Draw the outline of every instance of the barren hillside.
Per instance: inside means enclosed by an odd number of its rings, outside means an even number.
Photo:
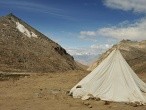
[[[0,71],[17,71],[36,72],[48,72],[63,71],[70,70],[79,69],[74,60],[73,57],[68,54],[65,49],[64,49],[59,45],[41,33],[36,30],[26,23],[12,14],[8,14],[10,15],[0,17]]]
[[[91,65],[91,66],[87,69],[91,71],[92,70],[99,65],[99,63],[105,59],[110,53],[113,49],[118,46],[123,56],[126,60],[128,63],[136,73],[145,73],[146,71],[146,41],[137,42],[135,41],[126,40],[122,40],[119,44],[115,45],[110,49],[101,55],[99,59]]]

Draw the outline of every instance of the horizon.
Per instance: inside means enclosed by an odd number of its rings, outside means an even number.
[[[64,48],[66,49],[68,53],[75,57],[76,61],[82,60],[81,63],[89,63],[96,58],[97,60],[97,56],[108,49],[113,45],[124,39],[128,39],[134,41],[138,41],[145,40],[146,31],[145,33],[146,27],[146,20],[145,16],[146,12],[146,7],[145,9],[146,2],[144,1],[133,0],[133,1],[129,0],[119,1],[121,0],[114,1],[116,0],[102,0],[98,1],[94,0],[91,1],[87,0],[78,0],[78,2],[71,0],[62,0],[62,3],[58,0],[42,0],[44,1],[33,0],[30,2],[29,0],[21,1],[16,0],[12,1],[0,1],[1,8],[0,16],[3,16],[9,13],[12,13],[45,35],[49,38],[56,42]],[[79,60],[78,56],[82,57]]]

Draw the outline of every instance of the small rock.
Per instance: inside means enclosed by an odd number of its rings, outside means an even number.
[[[105,101],[104,105],[109,105],[110,103],[110,101]]]
[[[67,96],[70,92],[69,89],[68,91],[66,91]]]
[[[26,79],[29,77],[27,76],[23,77]]]
[[[93,97],[95,97],[91,94],[88,94],[88,96]]]
[[[95,100],[97,98],[93,97],[89,97],[90,100]]]
[[[130,103],[131,106],[135,107],[139,106],[135,103]]]
[[[91,104],[88,102],[83,102],[83,104],[88,106],[89,105]]]
[[[43,98],[47,100],[48,100],[48,97]]]
[[[131,104],[127,102],[127,103],[124,104],[129,105]]]
[[[89,108],[92,108],[92,105],[88,105]]]
[[[81,88],[81,85],[77,85],[79,86],[76,86],[76,88]]]
[[[133,102],[138,105],[141,105],[141,103],[137,101]]]
[[[94,100],[95,100],[95,98],[92,94],[88,94],[89,98],[89,99]]]
[[[43,96],[43,94],[41,93],[35,93],[36,97],[38,98],[42,98]]]
[[[100,101],[102,99],[98,98],[95,98],[96,101]]]
[[[57,90],[60,91],[61,91],[61,87],[60,89]]]
[[[68,96],[73,96],[73,95],[72,91],[71,94],[69,91]]]

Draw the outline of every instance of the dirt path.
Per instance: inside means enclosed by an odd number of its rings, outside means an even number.
[[[142,106],[136,107],[130,106],[123,103],[111,103],[108,105],[104,105],[105,102],[101,101],[97,101],[91,100],[87,101],[83,101],[80,99],[74,99],[65,93],[69,90],[78,82],[85,76],[89,73],[81,71],[68,71],[70,72],[60,73],[54,73],[56,74],[50,73],[42,75],[33,75],[24,77],[19,79],[20,80],[16,79],[15,80],[11,79],[3,81],[0,81],[0,110],[90,110],[88,109],[95,110],[105,110],[109,109],[114,110],[146,110],[146,106]],[[140,74],[140,76],[146,83],[146,74]],[[92,106],[88,106],[89,103]]]

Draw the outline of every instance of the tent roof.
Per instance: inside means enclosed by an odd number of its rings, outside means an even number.
[[[119,102],[139,102],[142,104],[146,103],[146,97],[144,94],[145,91],[146,93],[146,85],[135,73],[131,68],[123,57],[118,49],[116,49],[112,51],[107,58],[100,63],[93,71],[84,78],[76,85],[71,89],[70,93],[72,93],[73,97],[76,98],[82,98],[83,100],[88,99],[91,95],[102,100],[112,101]]]

